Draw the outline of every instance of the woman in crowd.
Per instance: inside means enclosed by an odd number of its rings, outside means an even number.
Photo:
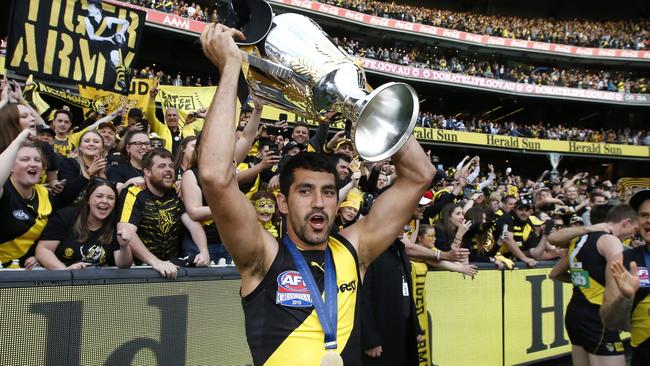
[[[9,103],[0,109],[0,152],[4,151],[18,136],[22,130],[29,129],[36,136],[36,126],[44,123],[38,114],[28,107],[21,103]],[[63,189],[63,184],[59,184],[57,177],[59,159],[51,145],[38,141],[33,142],[41,151],[42,156],[46,173],[41,182],[47,182],[53,191],[53,193],[58,193]]]
[[[279,218],[275,196],[271,192],[265,191],[257,191],[252,195],[251,200],[257,214],[258,221],[262,227],[263,227],[276,238],[283,236],[281,232],[280,218]]]
[[[0,261],[4,268],[14,260],[19,260],[21,268],[31,269],[38,264],[34,254],[34,245],[47,223],[52,207],[47,189],[44,185],[39,184],[43,167],[41,152],[29,139],[36,137],[30,128],[21,131],[15,140],[10,143],[0,155],[0,219],[2,223],[0,229]]]
[[[200,143],[200,138],[195,139],[195,148],[188,166],[189,168],[183,173],[181,181],[181,187],[182,197],[188,219],[183,220],[186,227],[196,227],[200,225],[203,230],[197,230],[191,229],[189,234],[185,236],[182,246],[184,255],[195,255],[195,265],[199,266],[204,265],[208,265],[211,260],[218,264],[222,258],[227,262],[232,262],[232,258],[226,250],[221,241],[220,236],[215,224],[209,207],[202,192],[201,185],[198,179],[199,175],[198,158],[198,150]],[[206,246],[203,245],[207,242]]]
[[[468,263],[457,262],[452,259],[447,257],[449,253],[443,252],[439,250],[435,247],[436,237],[436,228],[430,225],[421,224],[418,229],[416,244],[434,251],[437,261],[427,261],[427,264],[435,268],[447,270],[449,271],[462,273],[466,275],[473,276],[477,274],[477,267]],[[443,253],[445,254],[445,258],[443,258]]]
[[[60,195],[58,204],[61,207],[69,206],[83,194],[83,191],[91,179],[97,177],[102,179],[106,179],[106,175],[105,171],[106,163],[104,141],[101,135],[97,132],[88,130],[80,136],[77,157],[65,158],[61,159],[58,175],[59,181],[65,181],[65,185],[63,191]]]
[[[467,234],[463,235],[462,246],[470,250],[469,262],[486,262],[494,263],[498,269],[503,269],[504,265],[512,269],[512,262],[496,251],[495,244],[492,231],[495,223],[487,221],[487,215],[484,208],[480,206],[474,206],[465,213],[465,219],[469,222],[473,223],[470,227]]]
[[[133,261],[132,253],[126,241],[120,240],[116,234],[116,226],[117,222],[115,206],[117,195],[117,190],[113,182],[102,179],[94,179],[87,188],[79,207],[67,207],[56,212],[51,216],[47,226],[43,232],[36,248],[36,257],[43,267],[50,269],[82,269],[92,266],[117,266],[121,268],[129,268]]]
[[[134,184],[144,184],[142,169],[142,159],[145,154],[151,150],[151,143],[147,134],[140,131],[130,131],[124,135],[122,155],[127,161],[109,168],[106,174],[108,179],[116,183],[119,192],[125,187]]]
[[[177,175],[176,181],[181,180],[183,173],[190,168],[190,165],[195,148],[197,137],[195,136],[188,136],[182,140],[180,144],[178,153],[175,159],[175,164]]]
[[[448,204],[441,210],[441,218],[436,224],[436,247],[443,252],[448,252],[456,248],[460,248],[465,234],[467,233],[472,223],[471,221],[466,221],[464,216],[463,209],[460,205],[452,204]]]

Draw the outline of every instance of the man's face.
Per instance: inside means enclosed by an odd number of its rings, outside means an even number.
[[[298,126],[293,128],[292,135],[292,139],[296,142],[300,144],[306,144],[309,138],[309,131],[307,127],[303,126]]]
[[[168,108],[165,115],[165,119],[167,124],[169,128],[176,129],[178,126],[178,120],[179,118],[177,110],[174,108]]]
[[[332,228],[337,211],[338,201],[338,192],[336,186],[336,177],[330,173],[309,171],[304,169],[296,169],[294,173],[294,180],[289,189],[289,196],[285,197],[282,193],[277,196],[280,211],[288,217],[288,233],[294,238],[307,245],[314,246],[326,243]]]
[[[650,245],[650,199],[646,199],[639,207],[638,213],[639,233],[640,235],[647,245]]]
[[[54,142],[54,138],[51,134],[47,133],[39,133],[37,136],[39,141],[45,142],[46,143],[51,144]]]
[[[173,161],[169,158],[165,158],[158,156],[154,156],[152,165],[150,169],[144,169],[145,178],[148,184],[159,190],[164,191],[172,188],[174,181],[174,166]]]
[[[384,174],[382,174],[380,173],[377,179],[377,189],[381,189],[385,187],[389,184],[389,180],[387,176]]]
[[[573,201],[574,200],[577,198],[578,194],[578,192],[577,187],[573,186],[568,188],[567,187],[566,195],[568,199]]]
[[[67,114],[62,113],[58,113],[52,123],[52,127],[57,134],[58,135],[66,135],[69,131],[71,127],[71,122]]]
[[[603,205],[607,204],[607,200],[605,197],[601,196],[594,196],[593,201],[593,206],[596,206]]]
[[[510,198],[506,200],[506,201],[502,206],[502,211],[506,212],[506,213],[511,211],[514,207],[516,202],[516,199],[512,198]]]
[[[337,163],[336,168],[338,174],[341,181],[344,181],[349,177],[350,173],[349,169],[350,165],[350,163],[342,159],[339,159]]]
[[[241,111],[240,116],[240,124],[239,122],[240,127],[245,127],[246,125],[249,121],[252,114],[252,112],[248,111]]]
[[[527,207],[517,207],[519,208],[515,208],[515,214],[519,220],[523,222],[527,221],[531,214],[532,211],[533,210]]]
[[[424,213],[426,206],[422,205],[417,205],[417,206],[414,210],[412,217],[412,219],[419,220],[423,220],[424,216]]]
[[[625,219],[622,223],[621,228],[621,233],[619,239],[624,240],[628,239],[633,237],[639,229],[639,222],[640,221],[636,220]]]
[[[114,147],[115,139],[115,130],[109,127],[105,126],[99,129],[98,130],[99,135],[100,134],[104,141],[104,146],[108,148],[109,149]]]

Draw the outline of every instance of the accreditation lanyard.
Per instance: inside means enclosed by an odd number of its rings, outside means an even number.
[[[318,287],[311,271],[301,253],[288,235],[283,238],[283,243],[289,251],[297,268],[297,269],[306,285],[325,335],[324,345],[325,349],[332,350],[337,349],[337,312],[338,308],[337,303],[337,295],[336,274],[330,249],[327,245],[325,251],[324,269],[325,301],[322,298]]]

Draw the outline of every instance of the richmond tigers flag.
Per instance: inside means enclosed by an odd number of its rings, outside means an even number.
[[[32,74],[39,79],[59,81],[70,84],[81,84],[126,94],[130,85],[129,79],[130,67],[134,64],[139,46],[146,16],[145,12],[102,2],[98,0],[13,0],[10,21],[6,60],[6,68],[22,75]]]

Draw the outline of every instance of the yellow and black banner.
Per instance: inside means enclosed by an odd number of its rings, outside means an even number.
[[[129,88],[129,69],[135,60],[145,22],[146,13],[142,11],[114,5],[95,0],[14,0],[10,17],[6,62],[6,68],[22,75],[32,74],[38,78],[87,85],[126,94]]]
[[[128,95],[125,95],[88,86],[79,85],[79,96],[90,99],[94,103],[91,108],[103,114],[107,114],[122,106],[125,108],[124,112],[126,115],[131,108],[138,108],[144,111],[148,105],[150,97],[149,92],[155,82],[154,79],[131,79]],[[84,113],[89,111],[90,108],[85,108]]]

